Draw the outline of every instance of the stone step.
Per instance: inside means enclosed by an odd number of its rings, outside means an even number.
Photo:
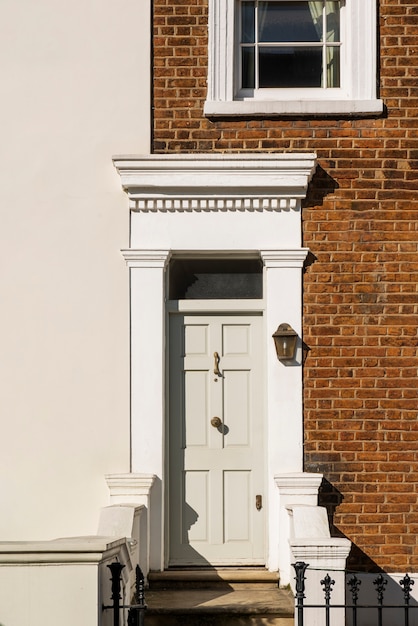
[[[271,614],[265,615],[241,615],[229,613],[198,614],[186,613],[182,614],[158,615],[147,612],[145,619],[146,626],[294,626],[295,622],[293,617],[279,617]]]
[[[170,570],[149,576],[150,588],[146,593],[147,608],[145,624],[149,626],[294,626],[294,600],[291,591],[278,588],[278,576],[261,569],[213,569],[211,570]]]
[[[279,585],[279,576],[277,572],[270,572],[262,568],[206,568],[204,569],[171,569],[160,572],[150,572],[148,576],[149,584],[151,590],[162,589],[186,589],[216,587],[222,586],[231,590],[236,589],[276,589]]]

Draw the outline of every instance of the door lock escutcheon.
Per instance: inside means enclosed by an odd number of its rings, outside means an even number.
[[[259,512],[262,508],[262,495],[256,495],[256,508]]]

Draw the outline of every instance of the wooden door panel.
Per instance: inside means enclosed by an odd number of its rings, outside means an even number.
[[[255,509],[255,495],[263,492],[264,472],[262,405],[262,317],[255,315],[221,315],[181,314],[172,316],[170,327],[169,413],[169,485],[170,561],[171,565],[234,564],[260,564],[264,562],[264,512]],[[215,415],[221,419],[221,425],[215,428],[210,421]],[[219,353],[219,364],[213,355]]]
[[[225,323],[222,326],[222,344],[223,348],[222,353],[223,357],[238,355],[249,354],[250,338],[250,325],[232,325]]]
[[[183,447],[187,448],[195,446],[202,446],[206,447],[208,444],[208,425],[209,421],[208,406],[209,384],[208,371],[184,371],[184,397],[185,415],[184,422]]]
[[[207,324],[188,324],[183,327],[184,341],[184,349],[183,356],[193,357],[194,355],[199,356],[207,356],[208,352],[208,335],[209,329]]]
[[[249,404],[250,392],[249,388],[250,382],[250,373],[247,371],[223,371],[224,378],[223,403],[223,407],[224,423],[228,430],[227,436],[224,437],[224,443],[225,447],[246,446],[250,445],[250,426]]]
[[[196,541],[205,542],[209,541],[208,528],[209,530],[209,523],[208,519],[209,513],[209,471],[189,471],[184,473],[184,486],[185,496],[183,500],[183,541],[187,543]],[[197,517],[196,511],[199,512]]]
[[[251,491],[251,474],[250,470],[242,471],[229,470],[224,473],[224,483],[225,505],[224,517],[225,519],[225,542],[247,542],[251,540],[251,528],[249,503]]]

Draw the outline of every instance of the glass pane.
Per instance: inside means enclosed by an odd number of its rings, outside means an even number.
[[[259,50],[259,88],[290,88],[309,87],[316,88],[322,86],[322,47],[288,47],[284,48],[264,47]]]
[[[326,53],[327,51],[327,87],[332,88],[340,88],[340,47],[328,47]]]
[[[321,41],[322,29],[322,22],[320,19],[316,27],[314,7],[318,5],[323,6],[323,2],[294,1],[289,0],[280,2],[268,1],[263,1],[259,2],[258,17],[259,42],[317,42]]]
[[[318,40],[323,41],[324,23],[324,4],[323,0],[313,0],[309,2],[309,10],[318,36]]]
[[[258,259],[238,260],[234,259],[212,260],[187,260],[175,259],[170,263],[169,294],[169,299],[249,299],[258,299],[263,297],[262,278],[262,264]]]
[[[252,47],[248,47],[242,48],[242,88],[253,89],[255,88],[255,49]]]
[[[340,2],[327,0],[326,4],[327,36],[326,40],[329,42],[340,42]]]
[[[241,43],[253,43],[255,40],[255,2],[242,2],[241,23]]]

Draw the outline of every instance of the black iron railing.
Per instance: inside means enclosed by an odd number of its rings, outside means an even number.
[[[373,611],[374,617],[370,617],[370,612],[366,620],[367,626],[392,626],[392,622],[385,623],[384,616],[389,615],[388,609],[397,610],[397,623],[406,626],[410,626],[411,611],[418,608],[418,604],[411,598],[411,592],[414,582],[407,573],[399,582],[398,590],[403,593],[403,601],[397,604],[385,603],[385,593],[389,578],[379,573],[373,581],[377,602],[373,603],[359,603],[359,592],[362,582],[357,574],[352,574],[347,581],[347,597],[351,596],[351,601],[344,604],[332,604],[332,594],[335,582],[328,573],[319,581],[323,592],[324,602],[320,604],[305,604],[306,580],[306,572],[310,566],[303,562],[296,562],[293,566],[295,570],[296,591],[295,596],[297,620],[298,626],[309,626],[309,619],[305,619],[308,613],[307,609],[317,609],[322,621],[321,626],[333,626],[332,616],[335,609],[345,609],[345,622],[357,626],[362,626],[362,611],[368,609]],[[393,621],[393,612],[391,617]]]
[[[113,610],[113,626],[125,626],[124,619],[121,623],[121,613],[124,614],[128,609],[126,626],[144,626],[145,613],[146,609],[144,589],[145,589],[144,576],[139,566],[136,566],[136,575],[134,599],[133,604],[127,605],[121,603],[122,571],[125,566],[117,562],[107,565],[111,572],[111,576],[112,604],[107,606],[103,605],[103,610]]]

